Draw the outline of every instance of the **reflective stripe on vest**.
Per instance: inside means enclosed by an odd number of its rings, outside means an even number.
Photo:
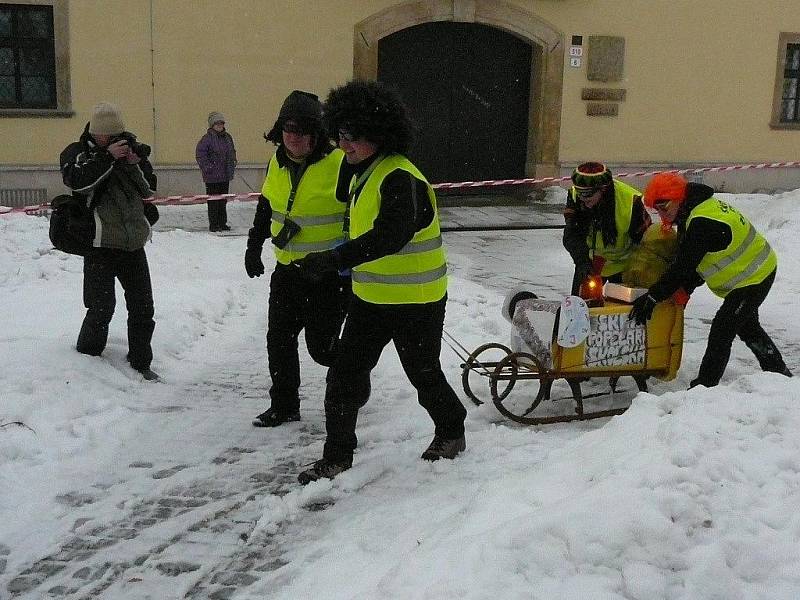
[[[594,256],[602,256],[605,260],[601,273],[605,277],[609,277],[625,270],[631,255],[633,247],[633,243],[629,235],[629,231],[632,217],[634,198],[641,195],[636,189],[620,181],[614,180],[615,224],[617,234],[616,243],[610,246],[605,246],[601,230],[591,231],[587,237],[587,244]],[[573,198],[575,192],[573,187]]]
[[[410,242],[396,253],[357,266],[352,269],[353,293],[362,300],[376,304],[418,304],[438,301],[445,295],[447,288],[447,264],[440,229],[438,211],[435,194],[425,178],[408,159],[400,155],[390,155],[383,158],[366,181],[350,210],[350,238],[356,238],[371,230],[380,209],[380,187],[387,174],[399,169],[426,183],[428,197],[434,211],[432,222],[424,229],[416,233]]]
[[[777,256],[766,240],[744,216],[728,204],[713,197],[702,202],[690,212],[686,225],[687,230],[693,218],[703,217],[724,223],[730,227],[732,239],[728,247],[720,251],[706,253],[697,267],[697,272],[704,280],[713,293],[723,298],[733,290],[762,282],[777,266]]]
[[[339,169],[345,154],[339,149],[335,149],[329,154],[306,168],[298,184],[294,201],[288,216],[294,222],[302,228],[283,249],[273,247],[277,261],[282,264],[288,264],[303,257],[310,252],[326,251],[335,247],[343,242],[343,223],[345,203],[338,201],[335,194]],[[262,189],[262,195],[269,200],[272,211],[271,234],[274,238],[280,232],[287,216],[286,212],[291,191],[291,176],[288,167],[280,167],[274,155],[270,161],[266,177]]]

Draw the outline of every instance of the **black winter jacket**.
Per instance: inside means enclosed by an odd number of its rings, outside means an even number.
[[[714,195],[713,187],[691,182],[687,184],[686,197],[676,216],[675,223],[677,227],[679,245],[674,261],[663,275],[649,290],[650,295],[657,301],[661,301],[669,297],[682,286],[689,293],[704,282],[697,272],[697,268],[706,253],[723,250],[732,242],[732,232],[728,225],[719,221],[702,217],[694,218],[687,230],[686,223],[692,210],[700,204]]]
[[[88,122],[78,142],[68,145],[60,154],[60,167],[64,184],[71,189],[74,195],[84,198],[93,204],[95,214],[101,223],[94,246],[132,251],[142,248],[150,236],[150,222],[146,216],[144,199],[151,197],[155,192],[157,180],[151,164],[147,158],[142,158],[138,164],[130,164],[123,160],[117,160],[105,149],[99,147],[88,133]],[[149,205],[151,211],[156,208]]]

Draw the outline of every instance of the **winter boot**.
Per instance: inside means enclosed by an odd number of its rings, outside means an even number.
[[[253,426],[260,427],[276,427],[288,422],[295,422],[300,420],[300,414],[298,409],[287,413],[277,411],[271,407],[257,416],[252,422]]]
[[[459,438],[453,439],[448,439],[435,435],[429,446],[421,456],[422,460],[435,461],[441,458],[452,459],[466,449],[465,438],[463,435]]]
[[[337,475],[351,468],[352,464],[347,462],[335,462],[322,458],[314,463],[309,469],[301,472],[298,476],[298,480],[302,485],[306,485],[314,481],[321,479],[332,479]]]
[[[136,369],[142,376],[144,380],[149,381],[160,381],[160,376],[149,368],[145,368],[141,369]]]

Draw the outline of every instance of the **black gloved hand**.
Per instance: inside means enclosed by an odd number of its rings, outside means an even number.
[[[305,278],[312,281],[318,281],[322,279],[325,274],[339,270],[338,260],[334,250],[330,250],[322,252],[310,253],[303,258],[291,263],[298,268],[301,275]]]
[[[628,315],[628,320],[634,320],[637,324],[642,325],[646,323],[651,317],[657,301],[648,293],[638,298],[634,301],[631,309]]]
[[[259,277],[265,273],[265,268],[261,259],[262,248],[248,247],[245,253],[245,270],[250,278]]]

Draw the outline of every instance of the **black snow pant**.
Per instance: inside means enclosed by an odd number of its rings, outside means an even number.
[[[339,336],[351,294],[350,277],[342,277],[335,273],[326,274],[321,281],[312,282],[300,276],[297,268],[277,263],[271,277],[268,310],[267,349],[272,386],[270,390],[271,406],[277,413],[285,414],[297,411],[299,407],[300,365],[298,350],[298,336],[304,329],[307,350],[314,361],[324,366],[332,366],[337,349]]]
[[[227,225],[226,199],[207,201],[209,225],[209,231],[218,231]],[[208,195],[217,194],[225,194],[229,193],[229,182],[219,182],[215,183],[206,183],[206,192]]]
[[[107,342],[109,325],[115,311],[115,279],[119,280],[124,292],[128,316],[127,322],[129,351],[128,359],[133,369],[142,370],[149,368],[152,360],[151,341],[155,325],[153,295],[147,257],[144,249],[130,251],[102,248],[94,248],[84,259],[83,299],[87,310],[77,341],[76,348],[81,353],[98,356],[103,352]]]
[[[779,350],[761,326],[759,320],[758,309],[765,299],[775,279],[776,271],[773,271],[765,280],[758,284],[733,290],[727,295],[712,322],[707,347],[699,369],[698,377],[691,382],[691,386],[700,385],[712,387],[718,384],[727,366],[734,338],[738,335],[753,353],[764,371],[783,373],[787,368]]]
[[[335,364],[328,372],[325,405],[327,437],[324,448],[324,458],[334,462],[351,464],[354,450],[357,446],[356,427],[358,411],[368,401],[370,394],[370,372],[376,365],[384,347],[393,341],[405,373],[417,392],[420,405],[428,412],[435,425],[435,434],[446,439],[453,439],[463,436],[466,411],[442,372],[439,358],[446,300],[446,295],[442,300],[425,304],[379,305],[366,302],[356,297],[351,302]]]

